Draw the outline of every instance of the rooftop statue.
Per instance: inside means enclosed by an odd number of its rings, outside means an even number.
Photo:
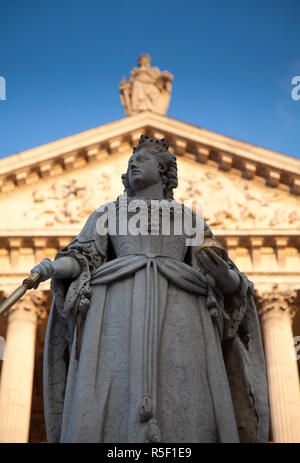
[[[126,80],[124,76],[120,84],[120,98],[126,114],[128,117],[143,111],[152,111],[159,114],[166,114],[169,104],[172,85],[173,77],[168,71],[160,72],[159,68],[150,66],[151,60],[150,55],[144,54],[139,57],[138,62],[139,66],[131,71],[129,83]]]
[[[44,397],[46,428],[49,442],[105,442],[112,443],[171,442],[175,443],[228,442],[265,442],[268,438],[268,399],[265,364],[252,283],[237,267],[214,237],[208,225],[189,209],[193,223],[202,227],[203,242],[192,245],[183,226],[175,234],[175,208],[184,212],[184,206],[173,199],[173,190],[177,185],[176,157],[171,153],[166,139],[159,140],[142,136],[129,161],[127,171],[122,177],[125,193],[93,212],[80,233],[70,244],[59,252],[53,262],[46,258],[31,271],[41,274],[40,282],[50,278],[53,297],[44,348]],[[139,235],[130,226],[137,224],[133,204],[138,200],[146,203],[145,216],[150,217],[153,201],[162,201],[166,205],[173,203],[170,233],[163,233],[161,221],[149,223]],[[111,211],[117,213],[116,227],[103,227]]]

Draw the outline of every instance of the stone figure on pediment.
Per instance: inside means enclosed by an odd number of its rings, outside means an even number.
[[[152,111],[159,114],[166,114],[169,105],[173,76],[167,71],[162,72],[156,67],[150,67],[151,59],[149,55],[144,54],[139,57],[138,62],[139,66],[131,71],[129,83],[124,77],[120,84],[120,98],[125,111],[128,116],[136,114],[143,111]]]
[[[269,411],[265,363],[252,282],[240,271],[213,235],[208,225],[191,210],[173,199],[173,191],[178,182],[176,157],[168,150],[168,141],[142,136],[129,161],[127,172],[122,176],[125,192],[118,198],[93,212],[77,237],[58,253],[54,262],[46,259],[32,270],[40,273],[42,282],[50,277],[53,296],[44,349],[44,401],[48,442],[80,442],[135,443],[265,442],[268,438]],[[152,201],[162,201],[166,207],[173,205],[169,211],[170,229],[165,233],[160,215],[137,234],[130,228],[135,217],[132,207],[136,201],[142,201],[144,213],[139,219],[152,217]],[[189,241],[189,231],[178,218],[186,214],[191,218],[195,233],[201,232],[204,237],[200,244]],[[104,227],[113,212],[117,226]]]

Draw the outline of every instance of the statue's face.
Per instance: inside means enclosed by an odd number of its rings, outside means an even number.
[[[139,65],[142,66],[150,66],[150,58],[147,56],[141,56],[138,61]]]
[[[159,165],[158,159],[146,148],[142,148],[137,152],[133,154],[129,160],[128,167],[128,178],[129,184],[133,191],[137,191],[157,183],[162,182],[160,174]]]

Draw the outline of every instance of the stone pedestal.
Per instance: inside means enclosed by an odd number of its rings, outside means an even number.
[[[34,366],[36,334],[37,323],[39,318],[44,318],[46,314],[45,305],[46,296],[40,291],[35,291],[31,290],[16,304],[11,308],[8,314],[8,325],[6,337],[6,357],[2,365],[2,369],[0,387],[0,443],[24,443],[28,441],[30,421]]]
[[[300,402],[299,377],[294,348],[292,326],[292,318],[295,311],[294,303],[296,296],[296,291],[287,289],[283,290],[276,285],[268,290],[257,291],[259,312],[263,331],[264,346],[266,359],[269,390],[270,408],[272,433],[273,441],[280,443],[291,443],[300,442]]]

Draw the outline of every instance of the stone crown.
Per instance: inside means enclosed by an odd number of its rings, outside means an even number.
[[[158,139],[157,139],[153,137],[149,137],[145,135],[141,135],[139,142],[137,146],[133,148],[133,152],[139,151],[141,148],[146,147],[151,147],[151,148],[156,150],[156,152],[163,152],[167,151],[170,145],[170,144],[166,138]]]

